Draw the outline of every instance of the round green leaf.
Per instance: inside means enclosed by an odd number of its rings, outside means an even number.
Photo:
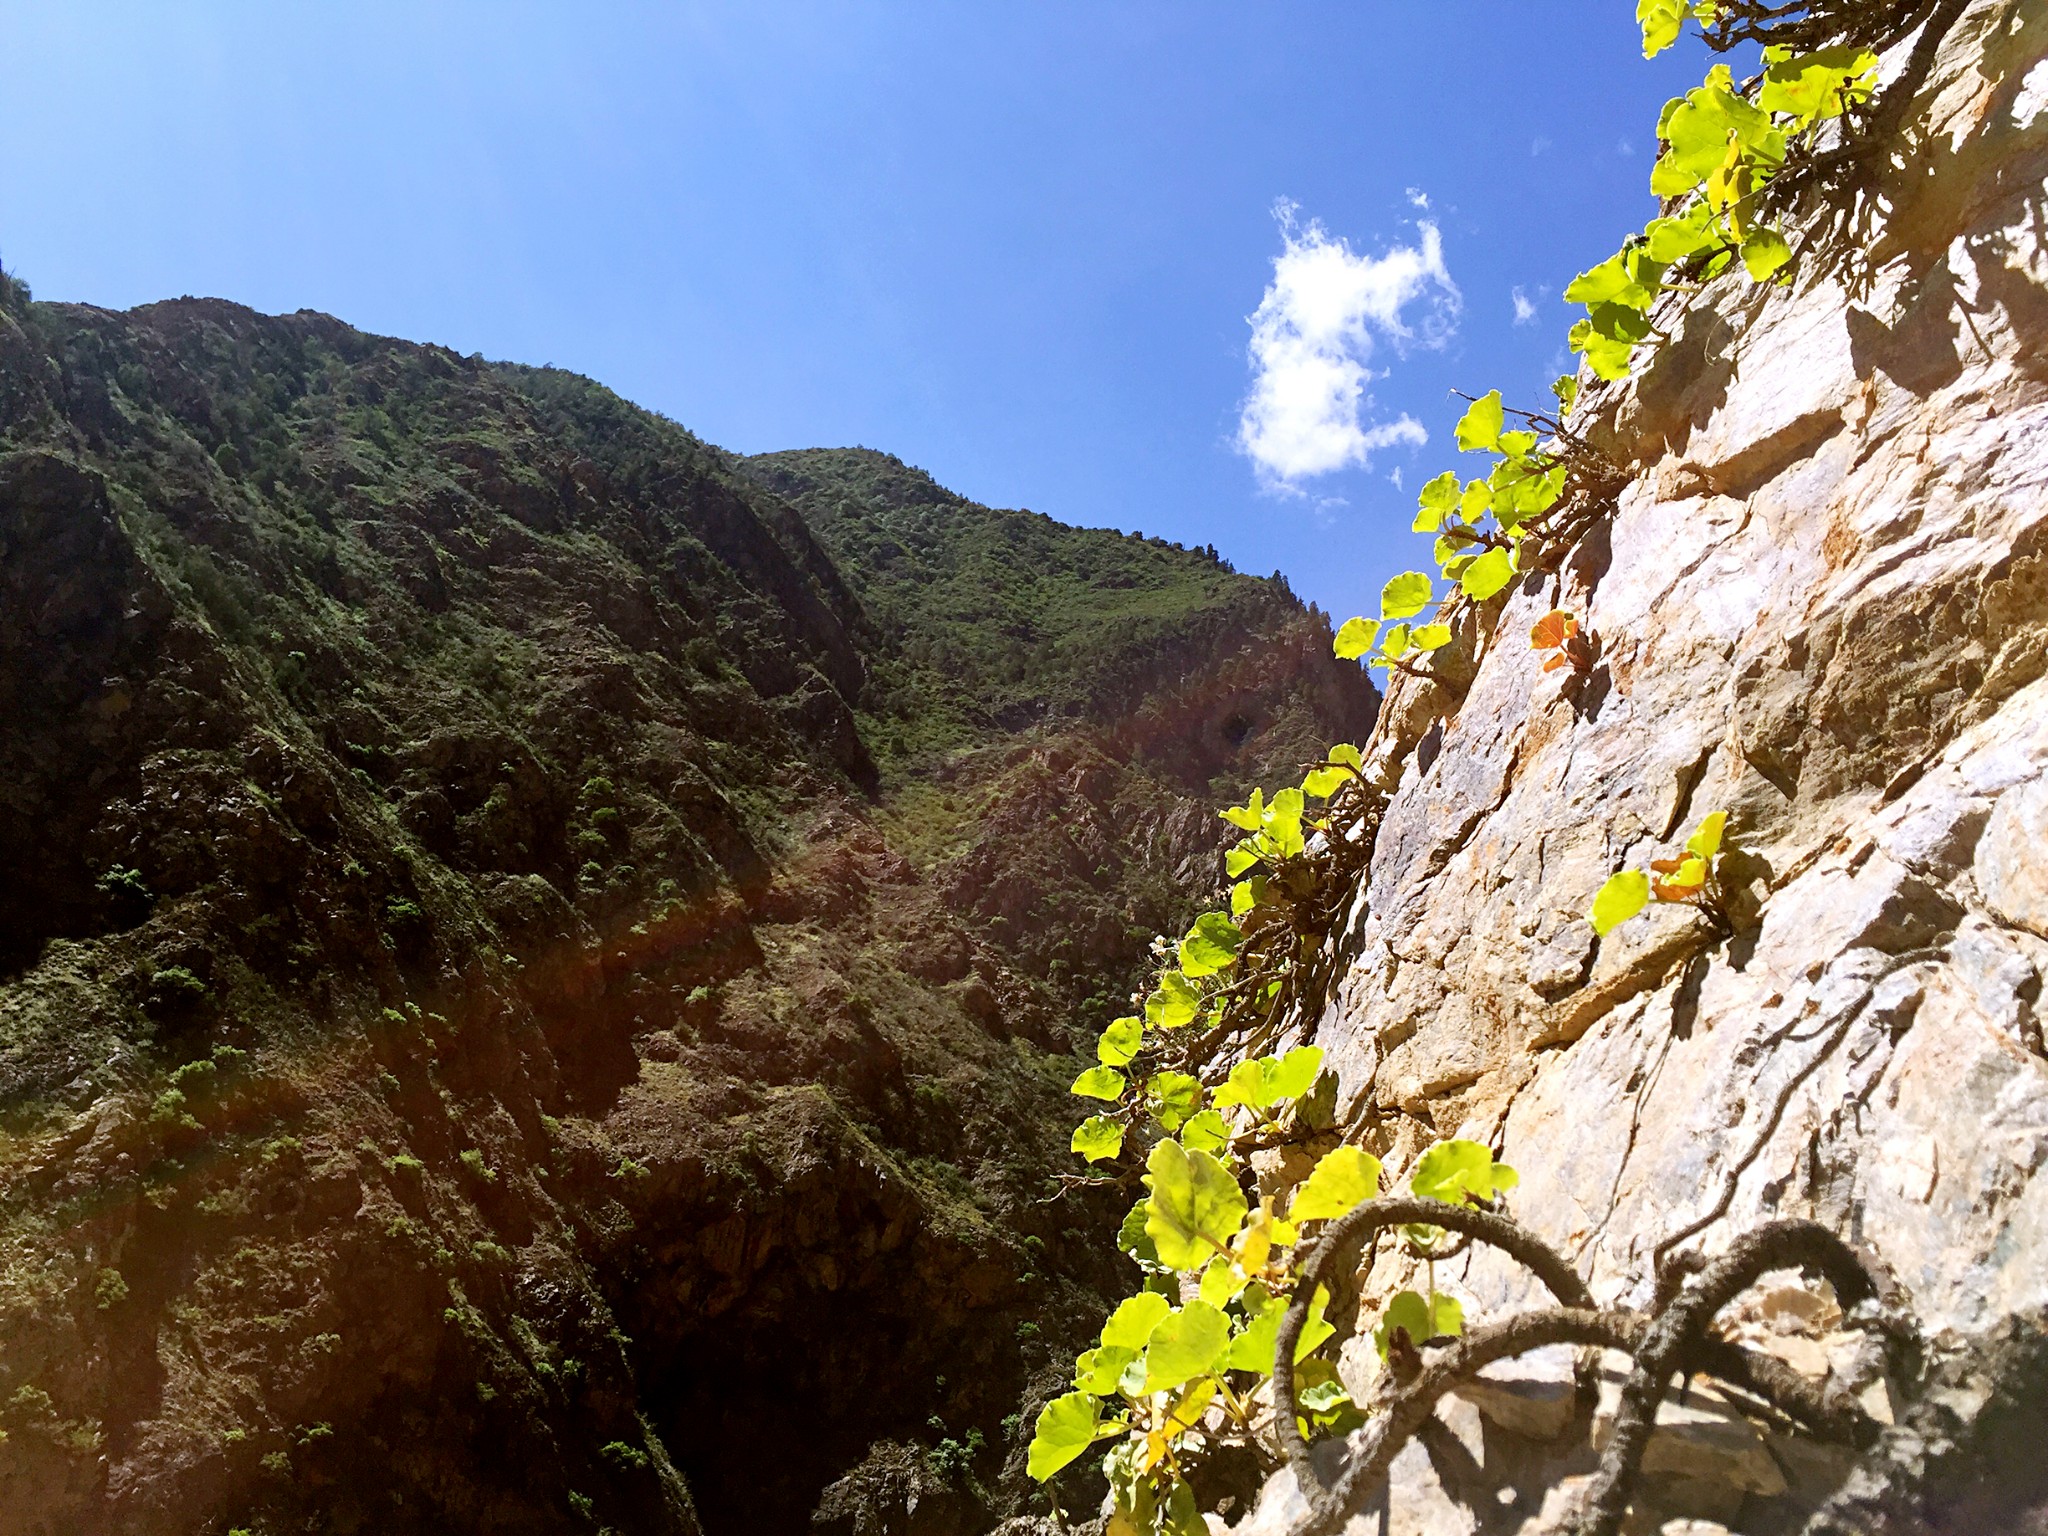
[[[1145,1393],[1169,1390],[1215,1369],[1230,1341],[1230,1322],[1218,1308],[1198,1298],[1159,1322],[1150,1335],[1146,1352]]]
[[[1152,1191],[1145,1225],[1164,1265],[1182,1271],[1200,1269],[1215,1254],[1224,1250],[1239,1228],[1249,1206],[1234,1176],[1210,1153],[1188,1150],[1168,1139],[1155,1146],[1148,1160]]]
[[[1092,1163],[1114,1158],[1121,1150],[1125,1132],[1122,1124],[1102,1116],[1093,1116],[1083,1122],[1074,1132],[1070,1142],[1070,1150]]]
[[[1385,584],[1382,597],[1382,620],[1396,620],[1410,618],[1428,606],[1433,595],[1433,584],[1427,573],[1407,572],[1396,576]]]
[[[1108,1066],[1099,1066],[1085,1071],[1076,1078],[1070,1090],[1073,1095],[1113,1102],[1120,1098],[1127,1084],[1124,1074]]]
[[[1462,1308],[1455,1298],[1438,1292],[1428,1299],[1413,1291],[1402,1291],[1389,1302],[1374,1333],[1374,1340],[1383,1358],[1387,1355],[1393,1332],[1398,1329],[1407,1333],[1413,1343],[1419,1345],[1437,1337],[1454,1337],[1462,1333]]]
[[[1182,972],[1189,977],[1201,977],[1217,973],[1234,963],[1242,935],[1223,913],[1207,913],[1198,918],[1181,943],[1179,951]]]
[[[1085,1392],[1074,1392],[1053,1400],[1041,1411],[1027,1456],[1027,1472],[1034,1479],[1043,1483],[1083,1453],[1095,1440],[1099,1422],[1097,1399]]]
[[[1496,1193],[1516,1185],[1518,1176],[1504,1164],[1496,1163],[1488,1146],[1466,1139],[1451,1139],[1432,1146],[1419,1158],[1410,1182],[1412,1192],[1420,1197],[1455,1203],[1491,1200]]]
[[[1124,1370],[1138,1355],[1138,1349],[1122,1346],[1105,1345],[1081,1354],[1076,1361],[1074,1383],[1077,1389],[1099,1397],[1114,1396],[1118,1391],[1119,1380]]]
[[[1456,446],[1462,451],[1491,450],[1498,447],[1504,420],[1504,414],[1501,391],[1494,390],[1472,403],[1459,422],[1455,431]]]
[[[1381,1172],[1380,1160],[1356,1146],[1344,1145],[1325,1155],[1295,1195],[1288,1213],[1290,1221],[1298,1222],[1311,1219],[1329,1219],[1341,1216],[1377,1193]]]
[[[1104,1347],[1119,1347],[1129,1350],[1133,1357],[1144,1349],[1152,1331],[1171,1310],[1171,1305],[1165,1297],[1148,1290],[1123,1300],[1104,1324],[1099,1339]]]
[[[1783,236],[1776,231],[1766,227],[1759,227],[1752,230],[1742,243],[1740,254],[1745,267],[1753,280],[1761,282],[1772,277],[1791,260],[1791,251]]]
[[[1355,617],[1348,620],[1337,632],[1333,646],[1335,656],[1339,659],[1354,660],[1370,652],[1374,645],[1378,626],[1361,617]]]
[[[1098,1060],[1107,1066],[1120,1067],[1127,1065],[1138,1053],[1143,1041],[1143,1024],[1136,1017],[1124,1017],[1113,1021],[1104,1031],[1097,1045]]]
[[[1231,1138],[1228,1126],[1221,1115],[1214,1109],[1206,1109],[1188,1118],[1179,1128],[1179,1138],[1188,1149],[1209,1152],[1219,1152],[1227,1146]]]
[[[1650,886],[1648,876],[1641,871],[1620,871],[1608,879],[1597,893],[1587,918],[1597,934],[1603,936],[1621,923],[1641,912],[1649,902]]]
[[[1155,1120],[1169,1133],[1177,1131],[1202,1105],[1204,1090],[1199,1080],[1188,1074],[1164,1071],[1148,1079],[1145,1085],[1148,1107]]]
[[[1147,997],[1145,1015],[1147,1023],[1166,1029],[1181,1028],[1194,1020],[1200,1010],[1201,1000],[1199,991],[1180,971],[1168,971],[1161,976],[1158,988]]]
[[[1514,580],[1515,572],[1513,559],[1510,550],[1497,548],[1489,550],[1474,560],[1465,570],[1459,579],[1460,588],[1474,600],[1482,601],[1492,597]]]

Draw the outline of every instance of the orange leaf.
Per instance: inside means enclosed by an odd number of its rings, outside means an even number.
[[[1653,893],[1658,900],[1667,902],[1684,901],[1696,895],[1703,889],[1703,883],[1693,884],[1681,884],[1675,881],[1656,880],[1652,882]]]
[[[1545,673],[1552,672],[1571,664],[1571,659],[1564,651],[1560,650],[1546,661],[1541,669]]]
[[[1686,861],[1683,857],[1653,860],[1651,864],[1652,870],[1660,874],[1675,874],[1681,869]]]
[[[1564,610],[1554,610],[1540,619],[1531,627],[1530,636],[1532,648],[1541,650],[1558,648],[1578,633],[1577,621],[1569,612]]]

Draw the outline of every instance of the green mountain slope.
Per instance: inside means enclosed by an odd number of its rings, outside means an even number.
[[[1009,1416],[1099,1320],[1115,1199],[1045,1198],[1075,1120],[1074,1049],[1129,985],[1149,935],[1181,921],[1215,872],[1211,788],[1363,729],[1375,702],[1357,669],[1331,662],[1322,618],[1197,554],[973,507],[932,487],[895,509],[779,480],[585,380],[365,335],[329,318],[186,300],[120,313],[30,302],[16,286],[0,297],[0,889],[0,1474],[0,1533],[228,1530],[805,1532],[813,1514],[890,1520],[910,1500],[981,1530],[1025,1491]],[[934,531],[916,547],[950,597],[926,611],[850,537],[920,507]],[[974,621],[974,582],[1003,589],[1002,633]]]

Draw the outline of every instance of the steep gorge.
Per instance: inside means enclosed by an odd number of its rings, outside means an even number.
[[[33,302],[13,283],[0,318],[0,999],[0,1487],[0,1531],[578,1530],[849,1532],[920,1508],[919,1530],[980,1530],[1020,1493],[1015,1413],[1119,1288],[1100,1198],[1060,1197],[1075,1057],[1214,868],[1214,801],[1326,739],[1364,734],[1377,699],[1356,668],[1330,661],[1326,620],[1198,551],[976,507],[878,454],[741,462],[584,380],[363,335],[333,320],[186,299],[121,314]],[[925,583],[980,582],[1006,633],[929,604],[908,631],[846,526],[896,518],[916,508]]]

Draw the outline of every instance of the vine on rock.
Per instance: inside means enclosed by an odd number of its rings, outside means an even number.
[[[1366,781],[1360,749],[1343,744],[1309,767],[1302,782],[1219,813],[1244,834],[1227,852],[1228,908],[1202,914],[1177,945],[1157,944],[1164,968],[1133,1014],[1110,1023],[1072,1092],[1104,1105],[1075,1130],[1071,1147],[1089,1166],[1068,1185],[1143,1185],[1117,1240],[1145,1278],[1076,1361],[1072,1388],[1042,1409],[1028,1453],[1029,1475],[1046,1482],[1100,1444],[1111,1495],[1108,1536],[1200,1536],[1229,1457],[1248,1453],[1260,1474],[1290,1464],[1312,1511],[1295,1536],[1337,1531],[1361,1507],[1444,1393],[1491,1363],[1556,1343],[1622,1351],[1635,1362],[1577,1532],[1611,1536],[1622,1524],[1658,1408],[1674,1373],[1713,1375],[1766,1414],[1838,1444],[1868,1446],[1878,1428],[1844,1392],[1708,1332],[1718,1311],[1767,1271],[1796,1267],[1825,1276],[1859,1325],[1904,1346],[1911,1334],[1873,1271],[1830,1232],[1808,1221],[1776,1221],[1738,1238],[1721,1258],[1671,1250],[1725,1212],[1732,1184],[1709,1215],[1661,1245],[1649,1310],[1599,1309],[1571,1261],[1505,1211],[1518,1177],[1483,1144],[1457,1139],[1429,1147],[1413,1165],[1407,1195],[1383,1194],[1380,1160],[1352,1144],[1326,1152],[1303,1182],[1253,1199],[1251,1155],[1308,1139],[1334,1126],[1336,1085],[1319,1046],[1283,1044],[1289,1024],[1319,1011],[1339,960],[1329,942],[1369,861],[1387,797]],[[1796,249],[1786,227],[1809,193],[1858,185],[1898,128],[1963,0],[1638,0],[1645,56],[1670,47],[1690,22],[1714,52],[1761,44],[1762,72],[1740,84],[1725,64],[1662,111],[1652,183],[1659,215],[1565,291],[1587,313],[1570,332],[1582,372],[1556,381],[1556,415],[1510,410],[1498,390],[1470,401],[1454,432],[1458,450],[1491,456],[1483,475],[1441,474],[1422,487],[1413,529],[1432,537],[1436,574],[1409,570],[1385,584],[1377,621],[1354,617],[1335,634],[1336,655],[1425,679],[1465,614],[1531,572],[1552,570],[1613,506],[1629,475],[1571,424],[1584,378],[1617,381],[1674,334],[1683,313],[1724,276],[1785,285],[1826,219]],[[1710,813],[1677,856],[1608,879],[1587,916],[1602,936],[1655,901],[1693,906],[1724,936],[1731,927],[1718,877],[1727,816]],[[1381,1365],[1365,1401],[1354,1400],[1333,1361],[1332,1289],[1387,1232],[1425,1278],[1382,1305],[1372,1336]],[[1435,1283],[1435,1264],[1477,1242],[1529,1269],[1557,1304],[1474,1325]],[[1545,671],[1591,672],[1599,642],[1562,608],[1531,628]],[[1311,1438],[1360,1431],[1341,1475],[1326,1487],[1309,1452]],[[1878,53],[1920,29],[1903,68],[1880,95]]]

